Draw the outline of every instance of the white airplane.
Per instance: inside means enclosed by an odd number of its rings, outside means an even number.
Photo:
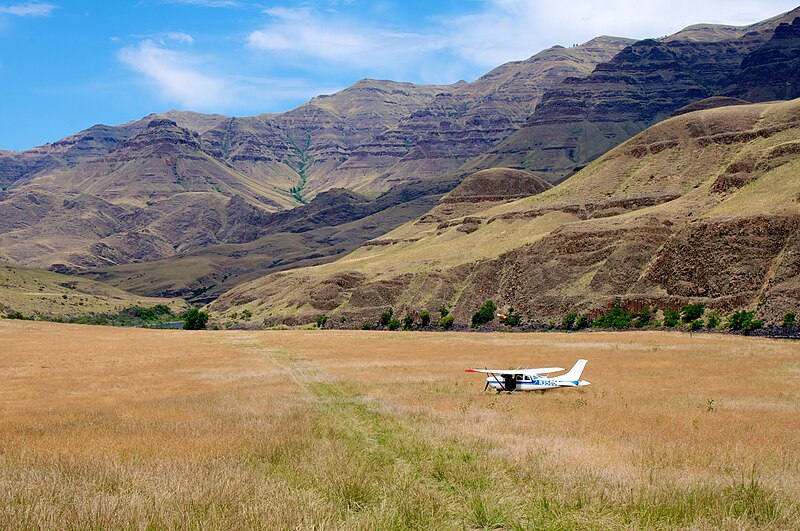
[[[543,392],[549,389],[565,387],[577,387],[591,385],[588,381],[579,379],[587,363],[586,359],[579,359],[573,367],[565,374],[554,377],[547,377],[550,373],[566,370],[558,367],[509,370],[467,369],[466,372],[477,373],[485,373],[491,375],[486,378],[486,384],[484,391],[491,386],[499,393],[503,391],[511,392],[516,391],[539,391]]]

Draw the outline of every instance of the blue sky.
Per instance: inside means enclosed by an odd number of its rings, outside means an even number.
[[[798,0],[657,0],[563,0],[403,0],[250,1],[246,0],[0,1],[0,148],[18,150],[61,138],[97,123],[117,124],[174,108],[243,116],[289,109],[318,94],[331,93],[365,77],[428,83],[451,83],[462,79],[470,81],[505,61],[524,59],[551,45],[581,43],[601,33],[639,38],[669,34],[696,22],[747,24],[796,8]]]

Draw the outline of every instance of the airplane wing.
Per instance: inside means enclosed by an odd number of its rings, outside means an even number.
[[[550,368],[517,369],[516,370],[510,369],[499,370],[479,369],[467,369],[466,372],[491,374],[524,375],[542,375],[566,370],[564,368],[552,367]]]

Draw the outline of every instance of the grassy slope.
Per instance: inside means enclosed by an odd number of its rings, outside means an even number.
[[[800,160],[793,154],[800,138],[800,101],[723,108],[692,113],[664,122],[621,146],[560,185],[541,194],[470,215],[480,221],[476,232],[460,232],[457,218],[450,227],[411,221],[381,238],[386,245],[365,246],[337,262],[323,266],[289,272],[244,285],[222,297],[210,307],[222,313],[242,305],[272,320],[287,315],[310,318],[321,311],[308,304],[314,291],[340,274],[352,272],[364,274],[368,281],[399,281],[403,291],[373,305],[372,312],[382,305],[454,304],[464,317],[471,311],[478,300],[459,301],[460,294],[466,288],[491,296],[506,274],[500,265],[494,268],[498,276],[471,280],[470,273],[488,260],[501,258],[511,250],[537,249],[528,245],[552,237],[548,245],[575,240],[576,249],[565,253],[577,253],[588,236],[619,232],[635,234],[654,222],[669,228],[673,238],[704,223],[733,221],[753,217],[789,219],[798,214],[796,197],[800,191]],[[590,300],[598,294],[591,281],[609,259],[605,239],[594,250],[604,256],[580,268],[578,276],[557,276],[567,265],[557,266],[550,286],[572,294],[575,301]],[[726,177],[754,179],[748,184],[719,193],[711,191],[713,185]],[[346,313],[360,310],[348,301],[350,289],[342,297],[338,311]],[[540,263],[520,264],[523,276],[536,277]],[[430,284],[444,281],[458,285],[453,291],[432,289]],[[656,297],[664,294],[663,287],[644,287],[644,295]],[[413,280],[401,279],[406,274],[416,274]],[[637,274],[646,275],[646,262]]]
[[[134,295],[113,287],[91,280],[44,271],[0,265],[0,309],[7,313],[17,311],[28,317],[39,316],[69,317],[95,313],[113,312],[122,308],[133,306],[151,307],[157,304],[168,304],[174,311],[186,309],[185,303],[179,300],[143,297]]]

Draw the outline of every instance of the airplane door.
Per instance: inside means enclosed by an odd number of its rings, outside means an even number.
[[[517,389],[517,382],[514,375],[503,375],[504,383],[504,387],[506,391],[513,391]]]

